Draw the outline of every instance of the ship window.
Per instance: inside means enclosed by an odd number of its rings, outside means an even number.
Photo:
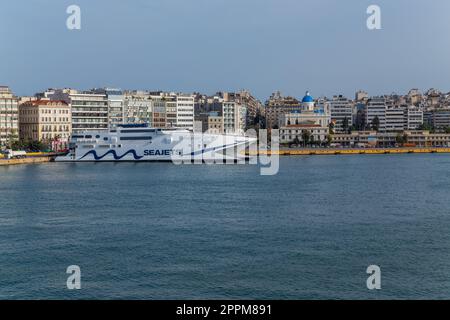
[[[85,138],[88,139],[92,138],[92,135],[86,135]]]
[[[97,140],[99,137],[100,139],[100,135],[96,135]]]
[[[150,136],[134,136],[136,137],[131,136],[129,137],[120,137],[120,140],[150,140],[153,138]]]
[[[103,140],[106,141],[108,140],[108,137],[104,137]]]

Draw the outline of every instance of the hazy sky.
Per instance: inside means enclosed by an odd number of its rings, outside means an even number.
[[[150,0],[0,0],[0,84],[9,85],[17,95],[30,95],[49,87],[72,87],[82,89],[109,86],[131,89],[142,89],[213,93],[220,90],[248,89],[263,101],[275,90],[299,97],[308,89],[313,96],[341,94],[353,96],[356,89],[363,89],[372,94],[397,92],[402,94],[414,86],[423,90],[433,87],[450,92],[450,1],[444,0]],[[382,30],[369,31],[366,26],[366,9],[371,3],[381,6]],[[71,3],[81,7],[81,30],[67,30],[66,25],[66,9]]]

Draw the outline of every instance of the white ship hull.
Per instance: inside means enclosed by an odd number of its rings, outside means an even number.
[[[245,160],[245,149],[251,144],[256,142],[256,138],[234,135],[224,135],[195,133],[182,129],[160,129],[150,128],[144,125],[138,126],[124,126],[119,127],[115,130],[100,132],[88,132],[77,134],[72,137],[69,153],[65,156],[57,157],[55,161],[67,161],[71,162],[86,161],[92,161],[96,162],[105,161],[171,161],[176,163],[195,162],[214,162],[219,163],[223,162]]]

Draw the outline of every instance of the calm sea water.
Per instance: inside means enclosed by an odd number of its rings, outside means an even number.
[[[61,163],[0,167],[0,299],[78,298],[185,299],[313,299],[450,298],[450,155],[361,155],[355,156],[282,157],[278,176],[260,176],[257,166],[219,165],[215,166],[199,165],[176,166],[169,163]],[[382,290],[369,291],[366,286],[366,267],[372,264],[380,265],[382,274]],[[82,290],[66,290],[66,267],[74,264],[81,266]]]

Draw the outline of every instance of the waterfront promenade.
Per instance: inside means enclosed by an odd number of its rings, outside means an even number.
[[[436,153],[450,153],[450,148],[440,147],[425,147],[421,148],[415,147],[410,147],[406,148],[404,147],[398,148],[309,148],[281,149],[277,151],[270,150],[264,151],[259,151],[255,154],[253,151],[248,154],[253,156],[265,154],[266,155],[272,155],[277,154],[281,156],[310,155],[347,155],[370,154],[413,154]]]
[[[53,153],[29,153],[28,152],[27,157],[23,158],[13,159],[7,159],[3,157],[0,154],[0,166],[11,165],[26,164],[41,163],[50,162],[54,160],[55,154]]]

